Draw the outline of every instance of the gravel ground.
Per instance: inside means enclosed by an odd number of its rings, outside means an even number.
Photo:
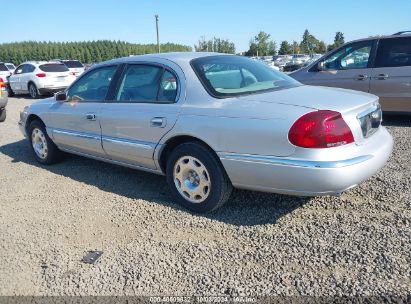
[[[394,153],[385,168],[374,177],[339,197],[301,198],[236,190],[226,206],[212,214],[204,215],[191,214],[172,202],[165,178],[70,155],[63,163],[48,167],[37,165],[17,126],[18,112],[32,101],[22,98],[9,98],[8,118],[0,127],[0,295],[274,295],[364,295],[411,295],[411,117],[387,117],[385,123],[395,139]],[[95,265],[84,264],[80,260],[88,251],[97,249],[105,252]]]

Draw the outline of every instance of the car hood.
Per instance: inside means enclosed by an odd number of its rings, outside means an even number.
[[[267,93],[244,96],[237,99],[241,100],[274,104],[283,104],[302,107],[319,110],[332,110],[344,113],[360,108],[378,101],[378,97],[374,95],[362,92],[344,89],[326,87],[302,85],[297,87]]]

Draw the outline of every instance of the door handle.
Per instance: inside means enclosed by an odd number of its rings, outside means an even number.
[[[95,121],[96,119],[96,115],[93,113],[86,113],[86,119],[91,121]]]
[[[375,79],[380,80],[384,80],[388,78],[389,76],[386,74],[380,74],[376,76]]]
[[[356,79],[356,80],[363,81],[367,79],[368,79],[368,75],[361,74],[357,76]]]
[[[163,128],[165,127],[167,123],[166,118],[162,117],[155,117],[151,119],[150,124],[151,127],[158,127]]]

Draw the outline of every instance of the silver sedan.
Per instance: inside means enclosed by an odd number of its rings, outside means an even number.
[[[51,164],[60,160],[63,151],[103,161],[165,175],[175,198],[185,207],[196,212],[212,211],[228,201],[232,187],[301,196],[336,195],[357,185],[377,172],[386,162],[391,154],[393,143],[391,136],[381,124],[381,112],[377,96],[348,90],[306,86],[263,64],[243,57],[210,53],[168,53],[129,57],[105,62],[94,66],[80,77],[65,91],[31,105],[21,113],[20,128],[28,138],[36,159],[43,164]]]

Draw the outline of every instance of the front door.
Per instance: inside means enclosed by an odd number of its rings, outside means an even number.
[[[108,156],[114,160],[150,169],[156,169],[153,156],[156,145],[160,140],[175,124],[180,108],[177,102],[179,89],[176,74],[161,66],[145,64],[131,64],[126,67],[112,101],[104,104],[100,117],[103,147]]]
[[[372,74],[370,86],[370,93],[374,94],[379,96],[382,109],[386,111],[404,111],[411,112],[411,37],[398,37],[396,38],[388,38],[380,40],[375,63],[375,67]]]
[[[22,75],[24,66],[26,66],[23,64],[19,66],[18,66],[15,71],[14,74],[9,77],[9,84],[13,92],[17,92],[21,91],[21,88],[20,79]]]
[[[307,84],[343,88],[368,92],[369,90],[370,78],[372,70],[370,60],[375,42],[371,40],[346,45],[330,55],[323,61],[323,70],[310,71],[310,76],[303,82]]]
[[[116,71],[117,66],[107,66],[91,70],[77,81],[67,90],[67,102],[56,102],[51,109],[52,115],[50,115],[52,119],[50,127],[54,142],[61,148],[90,155],[102,157],[106,156],[102,147],[101,138],[100,116],[102,107],[102,103],[105,99],[112,79]]]

